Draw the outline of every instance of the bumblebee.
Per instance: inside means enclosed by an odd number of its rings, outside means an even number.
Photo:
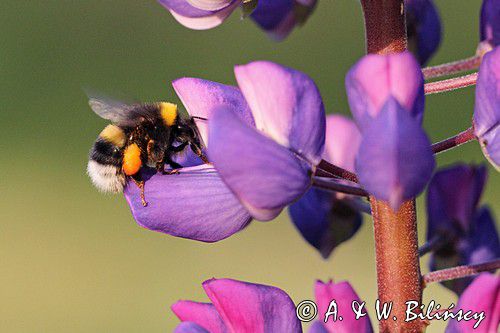
[[[122,192],[127,180],[131,178],[141,190],[141,197],[143,206],[147,205],[144,195],[144,182],[141,178],[139,172],[142,166],[152,167],[165,174],[177,173],[182,166],[174,161],[174,157],[185,150],[188,146],[203,162],[209,163],[203,152],[199,133],[194,121],[195,117],[185,119],[179,115],[177,105],[165,102],[145,104],[129,104],[98,98],[91,97],[88,102],[92,110],[101,117],[112,122],[102,130],[90,151],[87,172],[94,185],[103,192],[117,193]],[[169,171],[164,170],[166,165],[170,166]]]

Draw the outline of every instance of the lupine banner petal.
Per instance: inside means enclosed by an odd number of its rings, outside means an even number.
[[[295,313],[295,305],[288,295],[282,290],[276,287],[254,284],[228,279],[212,279],[203,283],[203,287],[229,330],[235,332],[252,332],[256,333],[277,332],[298,333],[302,332],[301,324]]]
[[[223,110],[217,110],[210,121],[209,128],[210,133],[208,155],[224,181],[231,189],[255,218],[259,220],[270,220],[277,216],[283,208],[305,192],[310,187],[310,167],[305,164],[290,151],[241,121],[234,113]]]
[[[389,97],[395,98],[402,107],[421,123],[424,109],[424,81],[422,72],[418,63],[410,52],[406,51],[402,53],[386,55],[378,55],[372,54],[365,56],[350,69],[346,77],[346,90],[351,111],[359,127],[363,131],[380,112]]]
[[[142,178],[146,181],[144,194],[148,205],[143,207],[140,196],[140,190],[133,182],[129,182],[125,188],[124,193],[132,212],[133,216],[137,223],[146,228],[179,237],[209,242],[214,242],[224,239],[241,230],[250,222],[251,218],[247,211],[231,191],[226,186],[216,171],[209,165],[198,166],[181,169],[180,174],[162,175],[150,169],[141,173]]]
[[[361,184],[369,192],[379,199],[389,202],[394,211],[405,201],[416,196],[423,191],[427,183],[430,179],[435,166],[435,162],[430,141],[421,127],[419,122],[409,114],[394,98],[390,97],[380,113],[365,130],[356,162],[356,168]]]
[[[190,116],[194,116],[209,119],[207,120],[195,120],[199,131],[205,144],[208,144],[208,124],[214,110],[222,108],[235,113],[246,123],[254,127],[253,117],[247,103],[240,91],[237,87],[227,85],[207,80],[195,78],[181,78],[176,80],[172,84],[174,89],[188,112]]]
[[[235,67],[235,74],[238,84],[252,111],[257,129],[261,131],[283,146],[289,148],[303,156],[313,163],[318,163],[323,150],[325,138],[325,115],[323,103],[318,89],[312,79],[300,72],[271,62],[263,61],[257,61],[248,64]]]

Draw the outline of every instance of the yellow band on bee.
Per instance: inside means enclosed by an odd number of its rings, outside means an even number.
[[[99,135],[101,138],[116,146],[120,148],[124,147],[126,140],[125,134],[123,130],[119,127],[115,125],[109,124],[111,125],[106,126]]]
[[[177,118],[178,113],[176,104],[165,102],[161,102],[160,105],[160,113],[165,125],[170,126],[174,125]]]

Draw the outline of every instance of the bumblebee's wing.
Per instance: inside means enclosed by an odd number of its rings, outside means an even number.
[[[103,119],[109,120],[113,123],[119,126],[132,127],[138,124],[142,119],[136,115],[134,111],[138,105],[134,104],[126,104],[122,102],[103,97],[97,97],[89,95],[89,104],[92,110]]]

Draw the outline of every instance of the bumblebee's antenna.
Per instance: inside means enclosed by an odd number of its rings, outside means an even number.
[[[208,119],[203,117],[195,116],[191,116],[191,119],[196,119],[201,120],[208,121]]]

